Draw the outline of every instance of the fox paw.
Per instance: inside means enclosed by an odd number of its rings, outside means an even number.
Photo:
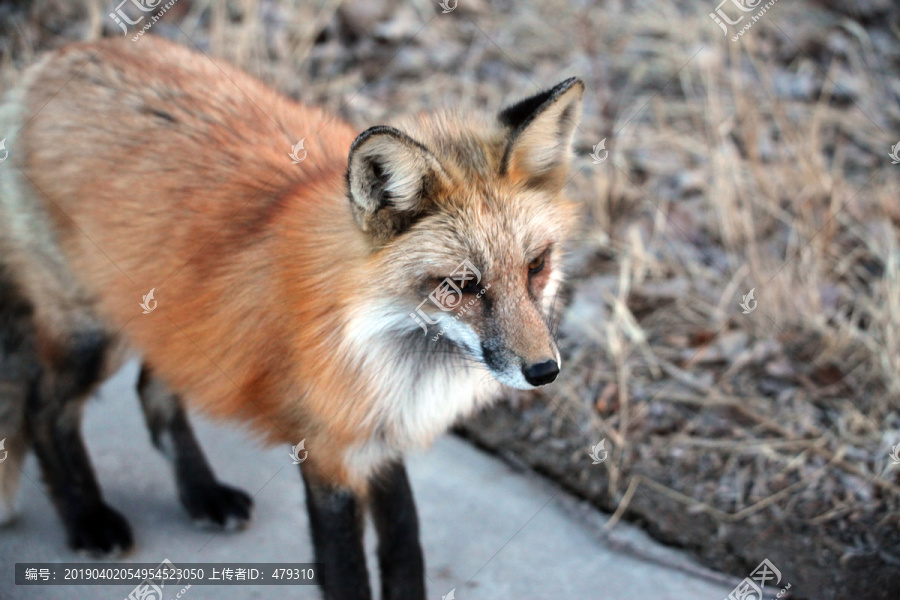
[[[77,513],[67,524],[69,544],[74,550],[94,556],[107,556],[125,553],[133,547],[133,538],[129,524],[123,516],[105,504],[100,504]]]
[[[192,519],[199,525],[206,527],[222,528],[228,530],[234,530],[243,528],[251,518],[252,498],[242,490],[218,483],[212,483],[203,485],[194,486],[181,495],[181,500]]]

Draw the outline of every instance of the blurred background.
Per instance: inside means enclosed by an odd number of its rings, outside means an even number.
[[[458,428],[457,433],[522,468],[534,470],[618,521],[637,523],[659,541],[682,548],[707,567],[742,578],[767,557],[792,584],[792,598],[896,598],[900,589],[900,165],[900,8],[891,0],[669,1],[353,0],[178,0],[147,34],[168,37],[238,66],[296,100],[326,106],[361,129],[407,112],[442,106],[497,108],[577,74],[588,86],[568,190],[581,208],[581,229],[570,249],[561,339],[564,372],[556,384],[534,393],[518,393]],[[142,14],[131,4],[85,0],[6,0],[0,4],[0,90],[7,90],[41,53],[74,41],[125,35],[108,13]],[[78,153],[78,140],[58,140]]]

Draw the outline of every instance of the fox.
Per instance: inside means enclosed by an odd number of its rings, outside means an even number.
[[[131,547],[126,522],[102,501],[79,437],[80,403],[132,355],[144,364],[139,386],[157,444],[178,464],[190,455],[177,479],[186,488],[195,476],[220,509],[239,519],[250,505],[212,480],[186,427],[181,404],[215,418],[238,421],[268,444],[290,444],[302,479],[320,590],[330,600],[372,598],[362,538],[367,518],[375,524],[382,599],[425,599],[425,568],[416,505],[403,458],[511,389],[531,390],[557,380],[562,363],[555,333],[564,257],[578,214],[565,189],[585,86],[577,76],[495,111],[442,108],[410,115],[359,131],[335,113],[298,103],[238,69],[152,35],[135,44],[112,39],[80,43],[49,53],[26,71],[0,107],[0,137],[6,138],[9,158],[0,168],[0,260],[10,283],[29,306],[34,360],[42,372],[26,406],[36,453],[51,488],[58,488],[58,513],[76,536],[106,535],[105,546]]]

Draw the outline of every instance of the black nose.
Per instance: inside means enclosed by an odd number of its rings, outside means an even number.
[[[553,382],[559,373],[559,367],[556,361],[551,359],[546,361],[532,364],[522,368],[522,372],[527,382],[534,386],[541,386]]]

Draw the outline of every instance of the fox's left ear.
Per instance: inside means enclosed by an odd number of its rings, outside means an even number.
[[[563,185],[571,152],[571,144],[575,129],[580,119],[584,82],[574,77],[564,81],[551,89],[521,101],[501,111],[498,117],[501,124],[510,130],[509,140],[501,163],[501,175],[539,187],[559,187]]]
[[[447,175],[439,161],[426,147],[395,128],[377,125],[361,133],[351,146],[347,173],[352,207],[357,221],[362,229],[380,241],[385,241],[405,231],[427,210],[430,195],[447,181]]]

